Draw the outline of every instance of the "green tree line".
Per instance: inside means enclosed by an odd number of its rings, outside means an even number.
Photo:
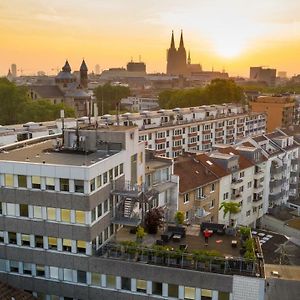
[[[100,114],[105,114],[110,113],[112,114],[116,112],[117,106],[122,98],[126,98],[126,97],[130,96],[130,90],[128,87],[122,86],[113,86],[108,83],[102,86],[98,86],[94,91],[94,92],[97,102],[99,113]]]
[[[245,100],[245,96],[243,88],[239,86],[232,80],[214,79],[211,83],[204,87],[194,88],[190,89],[174,90],[168,90],[164,91],[159,94],[159,103],[161,108],[167,108],[184,107],[206,105],[228,103],[237,102],[241,103]]]
[[[58,104],[52,104],[49,100],[45,99],[31,100],[28,96],[26,87],[20,87],[10,82],[5,78],[0,78],[0,125],[8,125],[12,124],[25,123],[30,121],[35,122],[40,122],[54,120],[60,117],[60,110],[64,108],[66,117],[75,117],[74,109],[62,103]]]

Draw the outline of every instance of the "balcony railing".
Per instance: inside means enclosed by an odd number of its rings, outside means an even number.
[[[270,194],[269,196],[269,200],[272,201],[277,201],[283,198],[284,194],[283,192],[279,192],[275,194]]]
[[[283,179],[278,179],[274,180],[271,180],[270,183],[270,188],[275,188],[281,186],[283,183]]]

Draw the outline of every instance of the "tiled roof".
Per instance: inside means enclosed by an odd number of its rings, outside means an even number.
[[[240,154],[241,153],[232,147],[227,147],[229,148],[221,148],[218,150],[222,153],[230,154],[232,153],[239,156],[239,169],[245,169],[253,166],[255,164],[248,159],[244,156]]]
[[[192,190],[217,180],[218,176],[213,173],[201,163],[199,159],[198,159],[200,155],[196,156],[192,156],[182,157],[177,160],[174,165],[174,174],[178,175],[180,179],[179,180],[179,192],[182,193]]]

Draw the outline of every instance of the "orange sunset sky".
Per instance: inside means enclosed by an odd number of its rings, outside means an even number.
[[[300,73],[300,0],[294,0],[171,0],[33,0],[0,0],[0,75],[6,75],[11,63],[16,63],[19,69],[23,69],[23,74],[32,74],[42,69],[48,74],[54,74],[58,66],[60,69],[67,57],[73,70],[78,69],[82,58],[85,58],[90,70],[94,70],[95,65],[99,64],[101,69],[125,66],[130,59],[138,60],[139,54],[146,63],[148,72],[165,72],[166,60],[166,51],[170,42],[171,29],[174,29],[176,45],[179,41],[180,29],[183,29],[186,49],[191,51],[192,62],[202,64],[204,70],[220,70],[224,69],[234,76],[248,76],[250,66],[267,66],[276,68],[280,71],[287,71],[289,76]]]

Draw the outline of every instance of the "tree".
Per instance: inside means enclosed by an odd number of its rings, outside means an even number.
[[[224,219],[228,213],[229,215],[229,225],[231,225],[231,215],[234,214],[238,214],[236,213],[240,212],[240,203],[232,202],[233,201],[229,202],[222,202],[221,206],[220,206],[219,210],[223,210],[224,216],[223,214]]]
[[[159,104],[161,108],[166,108],[185,107],[206,105],[215,104],[220,104],[232,102],[239,103],[243,103],[245,99],[244,91],[241,87],[236,85],[236,83],[232,80],[216,79],[211,81],[211,83],[205,87],[187,89],[175,90],[168,90],[164,91],[159,94]]]
[[[29,121],[38,122],[54,120],[59,118],[61,109],[65,109],[65,117],[74,117],[75,115],[74,110],[70,107],[63,104],[52,104],[49,100],[45,99],[31,100],[28,96],[26,87],[19,87],[14,84],[10,82],[5,78],[0,78],[0,124],[5,125],[29,122]]]
[[[108,83],[102,86],[98,86],[94,91],[95,96],[96,96],[98,108],[99,108],[99,111],[102,115],[102,107],[103,109],[103,114],[107,114],[117,109],[115,108],[122,98],[127,98],[130,94],[130,90],[128,87],[122,86],[113,86]]]
[[[23,110],[25,105],[28,100],[25,88],[18,87],[14,84],[10,82],[5,78],[0,78],[0,124],[3,125],[14,124],[18,123],[19,119],[22,115]]]
[[[153,208],[147,212],[145,218],[145,226],[149,234],[156,234],[159,227],[162,227],[163,222],[164,212],[162,208]]]
[[[184,220],[184,213],[180,211],[177,211],[175,214],[175,220],[176,224],[183,224]]]

